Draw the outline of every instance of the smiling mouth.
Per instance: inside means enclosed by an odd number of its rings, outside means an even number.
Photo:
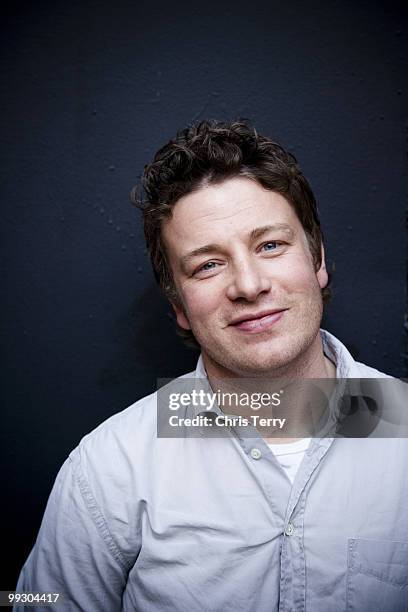
[[[281,309],[283,310],[276,311],[262,315],[258,317],[250,318],[236,322],[237,323],[231,323],[230,326],[245,332],[254,333],[258,333],[266,330],[270,328],[282,318],[286,309]]]

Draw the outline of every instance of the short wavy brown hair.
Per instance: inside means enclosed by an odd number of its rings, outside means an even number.
[[[162,222],[171,216],[173,207],[181,197],[210,184],[216,184],[233,177],[244,177],[255,181],[265,188],[283,195],[295,211],[305,232],[316,271],[320,267],[322,236],[315,197],[307,180],[302,173],[295,157],[280,145],[257,133],[256,129],[246,120],[223,122],[215,120],[206,120],[180,131],[175,137],[157,151],[152,162],[145,166],[141,181],[144,193],[139,199],[133,191],[133,200],[143,212],[144,233],[156,280],[170,301],[181,306],[167,257],[162,235]],[[321,291],[325,302],[330,296],[330,290],[326,288]]]

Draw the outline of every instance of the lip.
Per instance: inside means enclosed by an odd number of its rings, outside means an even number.
[[[230,326],[243,331],[253,333],[258,333],[266,330],[270,328],[281,319],[286,309],[279,310],[272,310],[254,314],[246,315],[236,319],[230,323]]]

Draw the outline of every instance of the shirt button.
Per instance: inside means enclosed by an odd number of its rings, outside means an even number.
[[[257,448],[252,448],[250,452],[252,458],[256,460],[260,459],[262,455],[261,451]]]
[[[292,536],[294,534],[295,530],[295,529],[292,523],[289,522],[285,530],[285,534],[288,536]]]

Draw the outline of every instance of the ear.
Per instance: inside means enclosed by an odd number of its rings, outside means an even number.
[[[182,329],[187,330],[191,330],[191,328],[183,307],[172,302],[171,303],[171,304],[176,315],[176,319],[178,324]]]
[[[325,258],[325,253],[323,244],[321,244],[321,263],[319,269],[317,270],[316,275],[320,288],[322,289],[326,287],[328,283],[328,275],[326,267]]]

